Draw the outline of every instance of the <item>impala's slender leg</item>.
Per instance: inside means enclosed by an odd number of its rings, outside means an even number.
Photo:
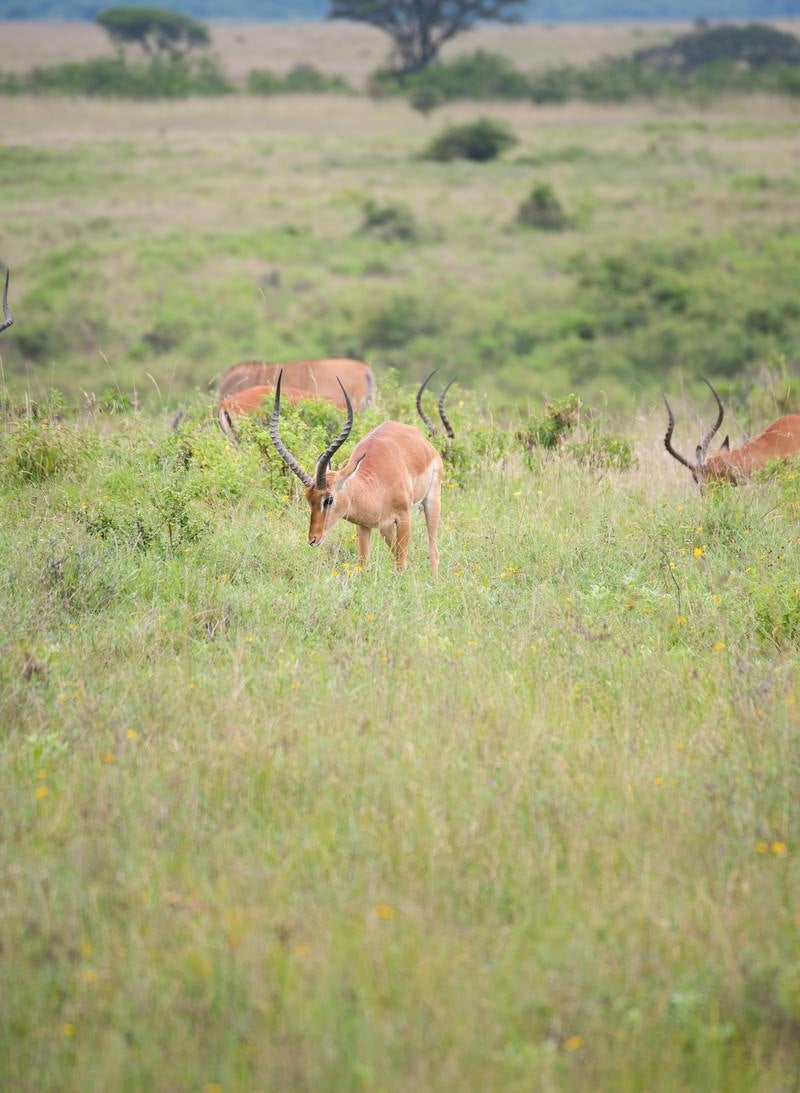
[[[395,522],[393,520],[391,523],[380,528],[380,532],[390,550],[394,551]]]
[[[357,525],[357,529],[358,545],[361,565],[366,567],[370,552],[372,528],[364,527]]]
[[[410,513],[407,511],[398,513],[396,520],[396,526],[397,530],[394,545],[394,552],[395,560],[398,570],[403,571],[406,566],[406,560],[410,531]]]
[[[438,574],[439,555],[437,544],[437,531],[440,518],[441,500],[441,482],[435,481],[423,502],[423,509],[425,517],[429,543],[429,552],[431,569],[434,579]]]

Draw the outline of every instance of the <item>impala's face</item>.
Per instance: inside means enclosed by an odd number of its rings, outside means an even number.
[[[342,508],[338,492],[335,485],[336,477],[336,472],[327,472],[327,489],[322,490],[313,485],[305,490],[305,495],[311,510],[308,542],[310,546],[320,545],[328,532],[342,515]]]

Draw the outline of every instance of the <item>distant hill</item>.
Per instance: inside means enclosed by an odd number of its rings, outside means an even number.
[[[526,15],[529,19],[561,21],[577,20],[600,21],[623,19],[633,20],[696,19],[761,19],[800,16],[800,0],[540,0],[530,3]],[[163,6],[202,18],[221,21],[317,21],[325,18],[329,9],[328,0],[177,0],[164,0]],[[91,20],[100,10],[113,5],[95,0],[0,0],[0,20]]]

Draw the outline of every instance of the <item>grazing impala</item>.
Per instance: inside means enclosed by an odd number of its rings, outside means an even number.
[[[2,307],[4,320],[0,325],[0,333],[12,325],[14,321],[13,317],[8,307],[8,292],[10,277],[10,271],[7,267],[2,300]]]
[[[695,463],[685,458],[673,448],[671,441],[676,420],[669,404],[664,396],[668,415],[668,428],[665,437],[665,446],[668,453],[691,471],[694,479],[701,488],[709,481],[725,479],[735,484],[746,478],[772,460],[789,458],[800,455],[800,414],[790,414],[782,416],[772,423],[755,438],[731,451],[728,436],[724,439],[720,448],[713,456],[706,457],[709,444],[721,426],[724,415],[724,406],[717,392],[708,381],[704,380],[711,391],[718,405],[718,415],[715,423],[696,448]]]
[[[321,359],[291,362],[283,365],[256,361],[245,362],[233,366],[224,372],[219,382],[218,393],[220,400],[245,389],[260,386],[274,387],[278,373],[282,372],[287,384],[306,393],[307,397],[329,399],[342,409],[346,408],[338,383],[339,376],[351,394],[354,405],[360,411],[372,404],[376,384],[371,368],[363,362],[350,359]]]
[[[436,538],[440,514],[442,458],[417,428],[394,421],[387,421],[376,427],[356,445],[346,465],[339,471],[328,470],[331,458],[347,439],[353,427],[353,409],[347,390],[340,384],[347,410],[347,419],[343,430],[317,460],[314,478],[310,476],[282,443],[279,433],[279,424],[282,375],[279,371],[270,423],[271,438],[281,458],[306,487],[305,493],[311,512],[308,540],[310,546],[318,546],[338,520],[343,518],[356,525],[361,563],[366,564],[370,550],[372,529],[377,528],[392,551],[399,571],[405,569],[412,505],[421,504],[426,519],[432,575],[438,573],[438,552]]]
[[[238,444],[237,437],[232,420],[245,414],[254,413],[260,409],[265,398],[274,396],[275,388],[271,385],[262,385],[250,387],[220,399],[218,407],[219,422],[222,430],[234,444]],[[284,394],[292,403],[314,397],[308,391],[286,386],[283,390]],[[318,396],[322,399],[329,401],[325,396]]]
[[[418,391],[416,399],[416,407],[419,415],[427,427],[431,436],[437,435],[438,430],[434,423],[423,411],[421,400],[425,387],[438,370],[438,368],[430,372],[423,381]],[[438,401],[438,412],[446,433],[450,440],[455,438],[454,430],[444,411],[444,403],[447,392],[458,377],[453,377],[443,389]]]

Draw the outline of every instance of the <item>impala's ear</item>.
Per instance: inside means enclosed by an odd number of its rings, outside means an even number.
[[[726,435],[720,447],[719,451],[730,451],[729,437],[730,436]]]
[[[336,480],[334,488],[337,493],[341,491],[345,488],[356,472],[362,461],[366,457],[362,454],[356,462],[353,468],[347,474],[339,473]]]
[[[699,468],[703,466],[704,461],[703,450],[701,445],[696,446],[696,466]]]

